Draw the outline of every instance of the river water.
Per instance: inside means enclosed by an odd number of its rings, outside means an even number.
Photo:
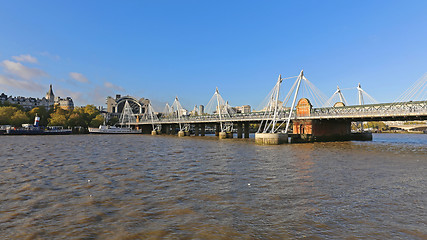
[[[346,142],[294,144],[274,146],[258,146],[251,140],[217,140],[211,137],[188,137],[182,138],[163,136],[133,135],[8,136],[0,136],[0,234],[2,239],[301,239],[427,239],[427,134],[375,134],[373,142]]]

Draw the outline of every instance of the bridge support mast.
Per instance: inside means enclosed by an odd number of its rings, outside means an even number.
[[[262,122],[260,124],[258,132],[255,135],[255,141],[257,144],[270,145],[275,145],[287,142],[287,134],[277,132],[278,128],[277,124],[279,112],[282,108],[279,108],[279,99],[278,101],[280,90],[280,86],[283,80],[280,74],[276,84],[271,92],[271,95],[269,95],[270,100],[267,106],[267,110],[264,115]]]

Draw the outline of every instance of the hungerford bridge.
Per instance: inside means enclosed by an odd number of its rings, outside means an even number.
[[[396,101],[392,103],[378,103],[358,85],[357,89],[359,105],[348,106],[339,86],[332,97],[326,101],[320,92],[304,75],[302,70],[298,76],[286,78],[279,77],[275,85],[266,99],[267,103],[261,111],[248,113],[236,113],[221,96],[217,88],[206,108],[206,113],[199,115],[183,115],[184,110],[177,97],[171,107],[167,103],[164,113],[156,114],[149,102],[144,114],[132,114],[128,103],[126,103],[121,117],[121,125],[127,125],[153,135],[162,134],[177,134],[181,137],[190,135],[190,128],[196,136],[205,136],[207,126],[215,130],[216,135],[221,139],[233,137],[233,132],[237,132],[237,138],[249,138],[250,124],[258,124],[258,130],[255,134],[255,141],[260,144],[278,144],[288,142],[289,138],[293,142],[329,141],[350,140],[372,140],[372,134],[363,131],[363,121],[400,121],[427,120],[427,103],[426,99],[427,73],[419,80]],[[284,100],[279,101],[281,82],[293,78],[297,78]],[[310,95],[315,102],[326,102],[322,107],[314,108],[307,97],[299,98],[304,91]],[[361,125],[358,133],[351,133],[351,123],[357,123]],[[339,97],[338,102],[328,107],[324,105],[332,104],[335,97]],[[408,101],[414,97],[421,97],[422,101]],[[290,107],[284,107],[292,100]],[[370,100],[370,104],[365,104],[365,100]]]

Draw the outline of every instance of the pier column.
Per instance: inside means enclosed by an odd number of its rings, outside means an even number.
[[[244,125],[244,138],[249,138],[250,123],[249,122],[245,122]]]
[[[219,136],[220,128],[220,124],[216,124],[215,131],[215,136]]]
[[[195,124],[194,127],[195,132],[195,136],[199,136],[199,131],[200,125],[199,124]]]
[[[200,124],[200,126],[201,130],[200,128],[201,132],[200,130],[201,134],[199,135],[204,136],[205,136],[205,129],[206,125],[204,124]]]
[[[143,125],[142,129],[142,133],[145,134],[151,134],[152,130],[152,126],[150,125]]]
[[[243,126],[242,122],[238,122],[240,123],[237,123],[237,138],[242,138],[243,134]]]

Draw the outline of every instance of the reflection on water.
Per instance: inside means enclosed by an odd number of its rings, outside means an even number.
[[[0,155],[0,231],[5,239],[61,239],[65,238],[90,239],[282,239],[290,238],[331,239],[360,238],[381,239],[396,238],[427,239],[426,183],[427,157],[427,135],[376,134],[373,142],[347,142],[258,146],[248,140],[229,140],[219,141],[212,138],[183,138],[139,135],[127,136],[1,136]]]

